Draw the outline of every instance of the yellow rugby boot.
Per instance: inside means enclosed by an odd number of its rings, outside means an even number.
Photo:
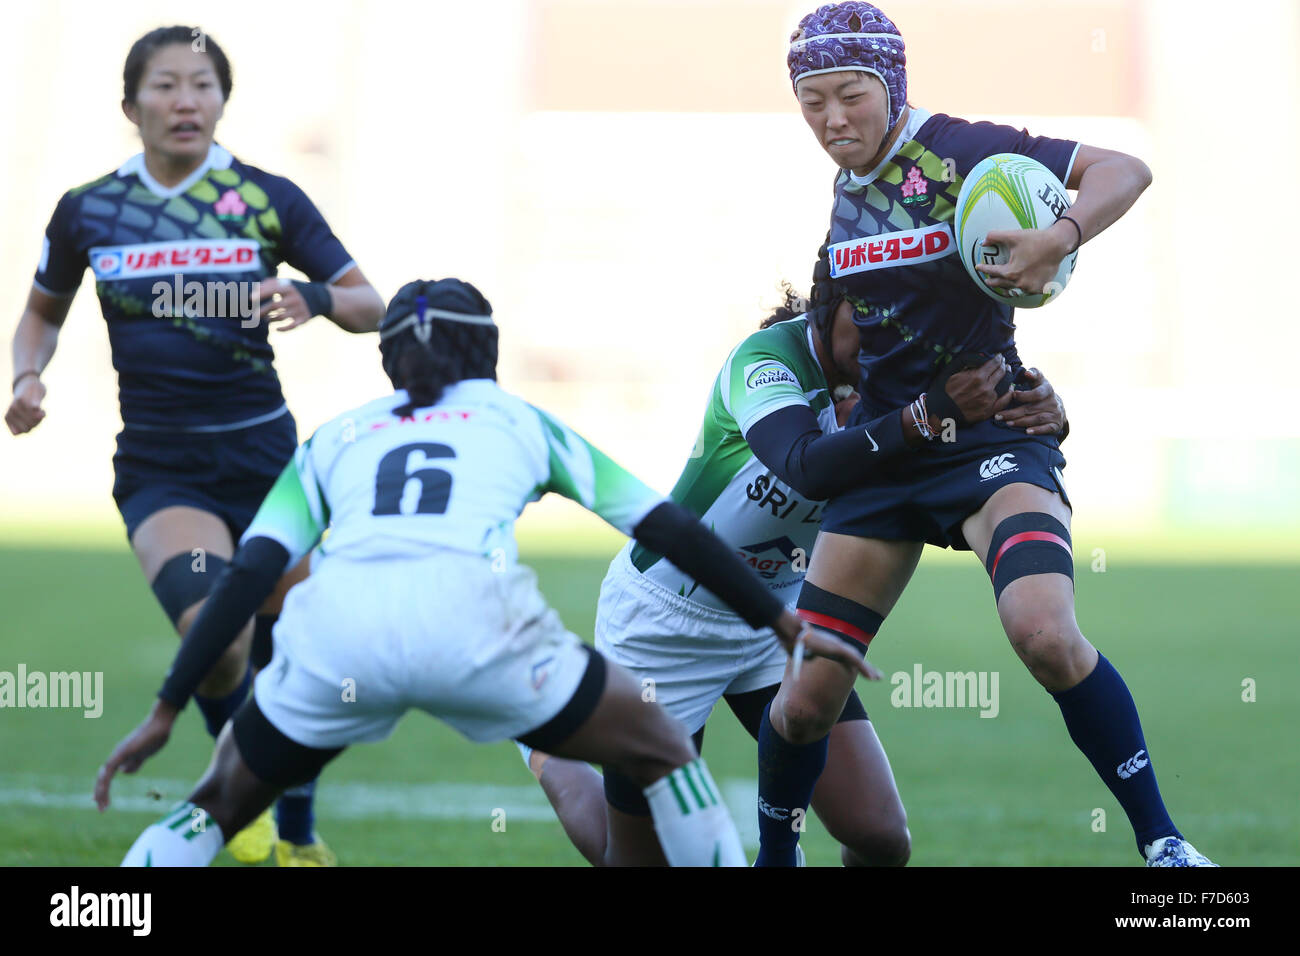
[[[227,849],[238,862],[246,864],[255,864],[260,863],[269,857],[277,840],[277,832],[271,809],[269,807],[251,823],[231,838],[227,845]]]
[[[336,856],[318,835],[313,834],[314,843],[307,845],[299,845],[286,840],[276,840],[275,851],[277,865],[281,867],[334,867],[338,865]]]

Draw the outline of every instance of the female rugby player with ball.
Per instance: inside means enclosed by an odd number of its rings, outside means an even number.
[[[118,375],[123,431],[118,435],[113,493],[141,568],[163,609],[183,638],[239,537],[296,446],[296,425],[284,402],[267,335],[270,321],[287,331],[321,314],[351,333],[373,331],[384,314],[380,298],[307,196],[290,181],[245,164],[213,140],[232,87],[230,62],[215,40],[185,26],[152,30],[133,45],[125,62],[123,111],[139,131],[144,150],[115,171],[69,191],[61,198],[46,231],[39,267],[13,341],[14,395],[4,418],[13,435],[29,432],[45,418],[42,378],[87,265],[92,269]],[[214,738],[248,692],[250,643],[269,658],[270,624],[284,590],[306,570],[287,577],[255,626],[252,621],[199,684],[196,699]],[[309,789],[281,803],[277,856],[283,865],[328,865],[333,858],[313,834]],[[270,854],[274,830],[268,814],[231,851],[248,863]],[[281,261],[308,275],[308,283],[274,278]]]
[[[952,243],[952,213],[964,176],[993,153],[1016,153],[1035,158],[1078,195],[1070,210],[1047,229],[988,233],[987,240],[1010,249],[1006,265],[980,267],[993,288],[1039,293],[1064,258],[1125,214],[1152,179],[1149,169],[1135,157],[1068,141],[1034,137],[1013,128],[929,113],[908,105],[903,38],[892,22],[872,4],[855,1],[822,6],[801,20],[787,56],[791,79],[804,119],[840,170],[835,181],[828,254],[849,294],[862,348],[861,402],[852,421],[865,422],[917,394],[940,368],[965,353],[1002,354],[1018,369],[1010,308],[981,293],[966,273]],[[1059,473],[1064,464],[1057,437],[1013,432],[995,419],[960,429],[952,442],[933,440],[932,429],[920,428],[927,445],[829,502],[798,604],[802,616],[837,631],[864,651],[910,579],[925,543],[974,552],[990,575],[999,617],[1016,653],[1059,706],[1071,737],[1124,808],[1148,866],[1214,865],[1184,840],[1164,808],[1134,701],[1118,672],[1083,635],[1075,619],[1069,503]],[[851,675],[824,661],[811,663],[798,682],[785,681],[760,732],[760,804],[789,810],[806,806],[827,754],[826,738],[847,698]],[[762,864],[793,865],[798,832],[761,814]],[[873,254],[847,257],[843,252],[866,242]]]
[[[849,490],[887,464],[925,446],[914,420],[919,401],[852,428],[841,428],[856,396],[859,347],[852,306],[821,261],[809,303],[798,299],[787,286],[786,302],[732,351],[715,381],[695,450],[672,490],[672,499],[695,513],[762,576],[768,589],[783,603],[794,605],[827,497]],[[631,544],[614,557],[602,586],[595,628],[597,649],[630,672],[663,708],[686,725],[701,752],[707,717],[721,698],[755,739],[785,669],[786,653],[771,633],[756,633],[703,586],[644,546]],[[911,853],[906,816],[884,749],[857,694],[851,691],[830,733],[826,768],[812,796],[812,806],[840,848],[845,866],[903,866]],[[636,786],[613,767],[601,777],[586,764],[526,751],[527,760],[575,846],[593,865],[652,865],[664,862],[645,801]],[[1014,427],[1050,434],[1065,427],[1064,411],[1047,380],[1018,393],[1003,387],[1006,361],[999,355],[965,371],[952,364],[925,391],[936,431],[945,427],[936,410],[948,404],[969,424],[999,413]],[[800,824],[799,815],[784,814],[787,827]]]

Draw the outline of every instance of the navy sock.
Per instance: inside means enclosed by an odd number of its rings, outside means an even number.
[[[756,866],[795,866],[796,860],[795,851],[800,834],[795,825],[797,821],[805,819],[813,790],[826,764],[829,736],[807,745],[794,745],[784,739],[771,724],[770,706],[764,710],[758,737],[759,770],[758,783],[758,815],[760,846]]]
[[[1169,816],[1161,798],[1151,758],[1147,751],[1135,703],[1123,679],[1106,658],[1099,654],[1097,665],[1085,679],[1069,690],[1052,694],[1060,708],[1072,740],[1089,760],[1125,811],[1134,830],[1139,850],[1163,836],[1181,836]]]
[[[285,790],[277,802],[275,813],[279,838],[300,845],[308,845],[314,842],[314,793],[316,781]]]
[[[203,717],[209,734],[215,739],[225,724],[238,709],[248,694],[252,679],[251,670],[246,670],[243,680],[236,689],[223,697],[206,697],[195,694],[194,699]]]

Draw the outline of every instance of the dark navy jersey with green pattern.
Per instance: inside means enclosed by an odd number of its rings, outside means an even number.
[[[778,410],[794,405],[810,406],[825,434],[839,431],[825,375],[815,356],[807,317],[800,316],[751,334],[735,348],[716,379],[696,445],[669,497],[694,513],[761,577],[781,601],[793,604],[821,519],[822,503],[806,499],[782,482],[754,456],[745,437],[755,423]],[[634,566],[657,584],[691,600],[718,610],[729,611],[717,598],[660,556],[632,543],[630,556]]]
[[[75,294],[87,265],[93,270],[118,378],[122,418],[128,428],[203,430],[253,423],[284,411],[266,323],[255,318],[257,281],[274,277],[282,261],[316,281],[331,282],[354,266],[351,258],[307,196],[289,180],[242,163],[215,143],[203,164],[175,188],[162,187],[148,173],[141,154],[108,175],[64,194],[49,224],[35,280],[37,288],[56,297]]]
[[[981,160],[998,153],[1017,153],[1037,159],[1064,183],[1068,178],[1078,143],[1029,135],[1026,131],[986,122],[977,123],[913,108],[889,156],[864,178],[844,169],[837,175],[829,238],[831,274],[849,288],[862,343],[860,392],[872,416],[904,405],[929,386],[937,370],[960,352],[1003,353],[1017,366],[1011,308],[984,295],[966,273],[957,254],[951,226],[956,202],[966,176]]]

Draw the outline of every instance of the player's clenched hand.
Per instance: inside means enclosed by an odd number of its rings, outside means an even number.
[[[159,699],[150,714],[134,731],[121,741],[98,772],[94,789],[94,799],[101,812],[109,805],[109,791],[112,779],[119,770],[129,774],[136,773],[147,759],[158,752],[168,741],[177,711],[173,706]]]
[[[842,428],[846,427],[854,408],[860,400],[860,395],[855,391],[847,397],[836,401],[835,406],[836,419],[838,424]]]
[[[1026,390],[1014,390],[1011,395],[1015,401],[997,416],[998,420],[1012,427],[1025,429],[1028,434],[1052,434],[1061,432],[1066,419],[1064,406],[1048,380],[1036,369],[1024,369],[1023,382],[1032,386]]]
[[[5,421],[12,435],[18,435],[31,431],[42,421],[47,413],[40,407],[46,392],[45,387],[35,375],[28,374],[16,387],[12,402],[5,414]]]
[[[999,353],[978,367],[955,372],[949,377],[944,385],[944,390],[956,405],[961,415],[961,423],[968,424],[984,421],[1011,403],[1010,390],[999,397],[997,393],[997,386],[1007,374],[1007,365],[1004,357]]]
[[[260,282],[261,305],[261,318],[269,323],[283,322],[275,327],[278,332],[288,331],[303,325],[313,317],[304,297],[290,281],[279,279],[270,279]]]
[[[1066,230],[1031,229],[1027,230],[994,230],[985,235],[985,245],[1004,245],[1008,251],[1008,261],[1001,265],[979,263],[975,268],[985,275],[989,286],[996,289],[1019,289],[1026,294],[1036,295],[1042,293],[1048,283],[1054,280],[1060,264],[1070,249],[1062,235]]]

